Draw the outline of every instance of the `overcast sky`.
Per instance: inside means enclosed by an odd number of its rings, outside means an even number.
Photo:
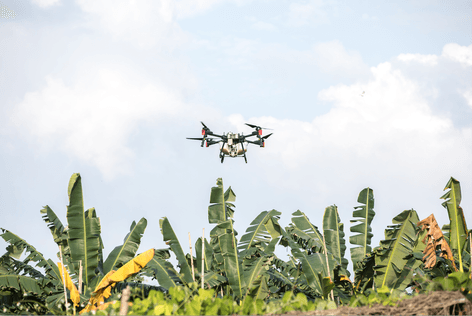
[[[124,1],[114,0],[0,0],[0,226],[21,236],[51,259],[58,250],[39,212],[43,205],[49,205],[66,224],[67,186],[72,173],[81,173],[86,208],[95,207],[100,218],[106,255],[123,240],[132,222],[144,217],[149,221],[140,250],[165,247],[159,228],[159,219],[167,215],[184,248],[188,249],[188,231],[194,241],[205,227],[206,237],[213,226],[207,223],[207,210],[211,188],[219,177],[236,192],[235,226],[241,237],[252,220],[262,211],[273,209],[282,211],[281,224],[286,227],[294,211],[301,210],[321,229],[324,207],[337,204],[347,235],[359,192],[367,186],[374,190],[376,216],[373,222],[373,246],[377,246],[394,215],[413,207],[422,219],[434,213],[440,225],[448,223],[447,212],[441,205],[442,192],[451,175],[461,182],[466,221],[472,228],[472,1],[422,1],[156,0]],[[241,157],[219,162],[217,146],[201,148],[199,142],[184,139],[201,136],[201,120],[216,133],[252,131],[245,122],[275,129],[263,148],[249,146],[247,165]]]

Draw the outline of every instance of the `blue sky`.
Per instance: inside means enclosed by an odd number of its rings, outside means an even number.
[[[106,255],[122,241],[132,221],[146,216],[148,224],[140,250],[165,247],[159,229],[159,219],[167,215],[185,248],[189,231],[195,240],[204,226],[208,236],[211,226],[207,222],[210,189],[221,176],[226,187],[231,185],[237,196],[235,220],[240,237],[260,211],[276,209],[282,212],[281,225],[286,226],[298,208],[321,228],[324,208],[336,203],[347,234],[359,191],[368,186],[374,189],[376,216],[373,223],[373,246],[377,246],[392,218],[404,210],[414,208],[422,219],[434,213],[441,225],[447,223],[447,213],[438,198],[451,175],[461,182],[466,219],[471,226],[472,192],[472,26],[470,1],[324,1],[202,0],[122,1],[0,0],[0,226],[23,237],[50,258],[58,251],[38,211],[47,204],[66,222],[67,186],[71,174],[81,172],[86,208],[95,207],[101,220]],[[241,159],[227,159],[220,165],[217,147],[203,148],[185,137],[199,137],[202,120],[215,132],[251,132],[245,122],[275,129],[265,148],[249,147],[247,164]]]

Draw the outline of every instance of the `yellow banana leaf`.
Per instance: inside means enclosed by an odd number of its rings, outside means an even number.
[[[114,270],[110,271],[100,282],[95,289],[91,297],[87,306],[80,312],[81,314],[90,312],[96,306],[103,304],[104,300],[111,295],[111,288],[117,283],[122,281],[126,279],[132,275],[140,271],[154,256],[154,248],[144,252],[128,262],[116,271]]]
[[[69,289],[70,293],[70,298],[76,307],[77,306],[78,306],[80,302],[80,296],[78,291],[76,287],[73,283],[68,272],[66,268],[64,266],[64,270],[65,284],[67,289]],[[62,280],[62,269],[63,269],[62,265],[59,261],[57,264],[60,272],[61,278]]]

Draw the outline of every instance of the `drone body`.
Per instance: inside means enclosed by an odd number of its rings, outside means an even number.
[[[201,138],[186,138],[193,140],[201,140],[201,148],[205,145],[208,147],[215,144],[220,143],[220,152],[219,156],[223,164],[225,156],[233,157],[244,157],[246,164],[247,162],[246,153],[248,144],[254,144],[264,148],[265,144],[265,140],[273,133],[263,136],[262,135],[262,128],[258,126],[246,123],[246,125],[255,129],[255,131],[247,135],[229,132],[225,135],[224,133],[221,135],[214,134],[202,121],[201,123],[203,126]],[[249,140],[248,138],[256,136],[257,140]],[[208,136],[213,136],[221,140],[216,140],[213,138],[208,138]]]

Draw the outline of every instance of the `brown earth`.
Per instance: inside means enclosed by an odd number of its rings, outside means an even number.
[[[372,307],[343,307],[332,310],[313,311],[305,312],[289,312],[284,315],[472,315],[472,303],[463,295],[459,292],[437,291],[426,294],[422,294],[409,299],[402,300],[395,306],[384,306],[380,304],[373,305]]]

